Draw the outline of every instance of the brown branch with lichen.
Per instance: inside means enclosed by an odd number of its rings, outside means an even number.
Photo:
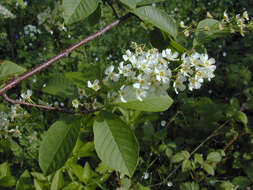
[[[73,51],[91,41],[99,37],[104,34],[111,29],[116,26],[121,22],[127,19],[132,14],[126,14],[126,15],[122,17],[117,19],[102,29],[97,32],[86,37],[84,39],[58,54],[47,61],[22,74],[19,76],[11,80],[4,86],[0,89],[0,94],[3,98],[3,99],[12,104],[18,104],[32,107],[36,107],[36,108],[49,110],[60,111],[70,113],[76,113],[78,113],[77,112],[61,108],[48,106],[41,105],[28,103],[11,99],[6,94],[7,91],[13,88],[23,81],[26,80],[32,76],[43,70],[47,68],[54,63],[63,58],[67,56]],[[90,112],[97,111],[95,110],[87,110],[78,112],[79,113],[85,113],[85,114]]]

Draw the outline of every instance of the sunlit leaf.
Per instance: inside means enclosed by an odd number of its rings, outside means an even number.
[[[137,165],[139,148],[137,140],[131,129],[122,121],[115,115],[111,113],[105,111],[101,111],[98,117],[94,122],[94,128],[93,126],[94,134],[94,142],[96,151],[99,157],[107,166],[112,168],[120,172],[125,175],[132,176]]]

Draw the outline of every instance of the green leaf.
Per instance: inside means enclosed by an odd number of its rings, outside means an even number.
[[[210,18],[200,21],[199,23],[196,30],[199,31],[195,33],[194,46],[196,46],[200,44],[202,44],[210,40],[218,37],[224,34],[224,31],[220,31],[219,28],[219,21],[214,19],[208,19]]]
[[[194,153],[194,162],[196,163],[200,163],[198,164],[202,165],[204,161],[203,159],[203,155],[201,154],[196,153],[195,155]]]
[[[209,174],[213,176],[214,176],[215,172],[213,166],[209,165],[211,164],[205,163],[203,165],[203,169]]]
[[[169,48],[171,48],[173,50],[178,52],[182,54],[188,51],[188,50],[181,45],[175,41],[171,39],[169,42]]]
[[[80,21],[84,19],[93,13],[96,9],[98,5],[99,0],[63,0],[63,5],[64,13],[63,17],[66,24],[72,24],[76,22]]]
[[[28,170],[25,170],[18,180],[16,186],[16,190],[29,190],[33,189],[33,182],[30,174]]]
[[[70,116],[66,118],[55,122],[46,133],[39,150],[39,164],[43,172],[43,173],[48,174],[53,172],[57,170],[64,165],[64,164],[68,158],[74,147],[79,134],[81,124],[80,119],[79,117],[75,116]]]
[[[130,188],[132,182],[131,181],[129,178],[123,178],[121,181],[121,187],[128,189]]]
[[[0,179],[7,176],[11,176],[11,172],[10,167],[8,162],[5,162],[1,164],[0,167]]]
[[[150,32],[149,37],[151,43],[153,47],[154,47],[160,50],[160,51],[164,49],[168,48],[169,44],[169,42],[170,40],[164,36],[162,32],[157,28],[156,28]]]
[[[248,119],[246,114],[240,111],[237,111],[234,115],[234,119],[237,121],[242,123],[246,126],[248,122]]]
[[[64,185],[64,180],[62,170],[58,170],[55,174],[51,184],[51,186],[50,190],[58,190],[62,189],[62,188]]]
[[[219,152],[212,152],[208,154],[207,157],[206,161],[209,163],[216,162],[220,162],[222,158]]]
[[[176,38],[177,34],[177,27],[175,23],[171,17],[168,14],[157,8],[152,6],[145,6],[133,10],[131,11],[141,19],[154,25],[155,26],[171,35],[172,37]]]
[[[148,93],[147,97],[144,98],[143,101],[141,101],[136,98],[136,93],[134,88],[130,88],[126,93],[126,98],[127,103],[125,103],[121,102],[120,98],[116,99],[115,104],[119,105],[120,107],[133,109],[135,110],[151,112],[159,112],[167,110],[171,105],[173,102],[173,100],[169,97],[167,93],[165,94],[152,93]]]
[[[190,155],[188,151],[182,151],[180,152],[175,154],[172,158],[172,162],[174,163],[178,163],[184,161],[182,160],[186,160],[190,158]]]
[[[111,113],[105,111],[101,111],[98,117],[94,122],[93,131],[94,129],[94,142],[96,151],[99,157],[107,166],[112,168],[120,172],[125,175],[132,176],[137,165],[138,160],[139,146],[136,138],[131,129],[121,120],[115,115]]]
[[[251,100],[247,102],[245,108],[248,110],[253,110],[253,100]]]
[[[132,9],[136,8],[137,3],[141,1],[142,0],[119,0],[119,1],[127,6]]]
[[[39,181],[36,179],[34,179],[34,186],[36,190],[43,190],[44,189],[44,185]]]
[[[18,3],[20,3],[18,4],[22,6],[22,8],[25,8],[26,6],[23,0],[17,0]]]
[[[83,190],[84,188],[85,187],[81,184],[76,182],[73,182],[69,184],[64,188],[62,189],[64,190]]]
[[[155,3],[163,2],[166,0],[142,0],[136,4],[138,5],[136,6],[143,6]]]
[[[84,180],[86,183],[87,185],[89,181],[95,176],[97,176],[97,175],[92,169],[90,166],[91,165],[87,162],[86,162],[84,167],[84,171],[83,176]]]
[[[0,187],[12,187],[16,185],[16,180],[14,176],[6,176],[0,179]]]
[[[53,95],[57,95],[57,96],[70,98],[71,97],[76,97],[78,93],[77,87],[72,83],[72,81],[64,77],[64,76],[60,74],[56,74],[52,77],[51,77],[47,84],[45,88],[42,89],[43,92]]]
[[[180,190],[199,190],[199,185],[194,182],[187,182],[180,184]]]
[[[89,157],[95,155],[95,151],[94,142],[92,141],[84,143],[79,137],[77,141],[77,142],[73,150],[73,154],[74,156],[79,158],[82,157]]]
[[[232,183],[237,186],[240,188],[238,189],[244,190],[251,184],[250,180],[246,177],[242,176],[238,176],[238,177],[233,178]]]
[[[218,187],[217,190],[234,190],[234,186],[231,182],[227,181],[222,182]]]
[[[88,17],[88,21],[91,26],[95,25],[96,24],[100,21],[101,15],[101,6],[98,6],[96,10],[97,11],[95,11]]]
[[[191,161],[187,159],[188,160],[185,160],[183,161],[181,169],[182,169],[182,172],[188,171],[192,169]]]
[[[91,77],[85,74],[86,73],[78,72],[66,72],[65,74],[66,78],[72,81],[77,87],[81,88],[85,88],[87,87],[87,83],[90,78]]]
[[[44,177],[46,176],[39,172],[31,172],[32,176],[40,181],[47,181],[47,177]]]
[[[88,157],[94,154],[92,153],[95,151],[94,142],[88,142],[84,144],[80,149],[78,153],[78,157]]]
[[[2,61],[0,59],[0,81],[3,80],[4,80],[10,77],[16,76],[16,75],[24,73],[26,70],[26,69],[10,61],[6,61],[8,60]]]
[[[150,187],[146,187],[138,183],[136,187],[136,190],[151,190]]]
[[[253,162],[247,162],[245,163],[244,164],[243,169],[247,176],[252,182],[253,180]]]
[[[79,180],[86,183],[86,181],[84,179],[84,168],[81,166],[77,164],[71,164],[71,167],[73,172]]]

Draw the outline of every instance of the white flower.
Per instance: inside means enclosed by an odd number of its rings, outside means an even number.
[[[184,23],[184,21],[180,21],[180,27],[182,28],[186,28],[186,27]]]
[[[123,55],[123,57],[124,61],[128,61],[129,60],[133,57],[134,57],[134,54],[129,50],[127,50],[125,55]]]
[[[172,187],[173,185],[173,184],[170,180],[167,184],[168,187]]]
[[[195,53],[191,55],[191,58],[190,56],[192,67],[193,65],[196,69],[197,68],[201,66],[200,55],[199,53]]]
[[[149,177],[149,173],[148,172],[144,172],[144,174],[143,179],[147,180]]]
[[[119,91],[120,98],[122,102],[126,103],[127,102],[125,98],[126,96],[126,89],[124,84],[123,87],[122,85]]]
[[[223,17],[226,22],[229,22],[229,18],[227,13],[226,10],[223,14]]]
[[[169,69],[163,68],[165,67],[159,67],[161,68],[156,67],[155,70],[156,78],[158,81],[162,81],[164,83],[169,83],[171,75],[171,70]]]
[[[244,19],[240,17],[240,14],[237,14],[236,16],[236,20],[237,24],[240,28],[244,28],[245,26]]]
[[[243,27],[240,27],[240,33],[243,38],[245,35],[244,33],[246,32],[243,30]]]
[[[82,98],[85,96],[86,96],[86,92],[85,89],[79,88],[78,89],[78,93],[81,99]]]
[[[108,77],[109,78],[115,82],[117,82],[119,80],[120,76],[120,75],[113,72],[114,68],[114,66],[112,65],[110,66],[106,69],[105,73]]]
[[[0,15],[2,15],[6,18],[15,18],[15,14],[14,16],[9,10],[4,7],[5,6],[0,5]]]
[[[213,72],[214,72],[216,67],[215,66],[212,68],[208,67],[210,68],[203,68],[202,70],[203,74],[203,78],[209,79],[207,80],[210,81],[212,77],[213,79],[215,76]]]
[[[141,101],[143,101],[143,97],[144,99],[147,95],[147,91],[146,91],[142,89],[136,89],[136,98]]]
[[[169,60],[174,61],[179,60],[177,58],[179,54],[177,53],[179,52],[174,52],[173,54],[171,49],[167,49],[162,51],[162,55],[163,57],[168,59]]]
[[[181,66],[180,73],[184,76],[189,76],[193,74],[193,69],[192,71],[190,62],[186,62],[186,61],[182,63]]]
[[[32,90],[27,90],[27,92],[26,93],[22,93],[21,96],[22,99],[25,100],[29,100],[32,95]]]
[[[72,102],[73,107],[77,109],[79,106],[79,101],[76,99],[75,98]]]
[[[199,57],[201,61],[203,66],[206,67],[211,68],[215,70],[216,66],[213,64],[215,64],[215,60],[216,59],[212,58],[209,59],[207,54],[203,54],[199,55]]]
[[[128,64],[124,66],[124,62],[120,62],[120,64],[118,68],[120,74],[124,74],[122,75],[126,77],[129,76],[130,73],[132,68],[131,64]]]
[[[141,57],[139,61],[138,59],[137,67],[138,69],[143,71],[144,72],[148,74],[149,73],[151,73],[152,69],[151,71],[150,65],[149,65],[147,60],[142,57],[142,59]]]
[[[185,30],[184,33],[185,36],[188,37],[189,37],[190,33],[189,30]]]
[[[201,83],[203,82],[204,74],[203,69],[199,69],[196,73],[195,76],[196,80]]]
[[[88,82],[88,87],[94,89],[92,90],[98,91],[100,88],[99,84],[99,80],[96,79],[93,84],[89,81]]]
[[[10,117],[13,122],[14,118],[15,118],[20,114],[17,114],[17,105],[12,105],[11,108]]]
[[[164,127],[166,126],[166,121],[164,120],[161,121],[161,126]]]
[[[242,17],[247,20],[249,20],[248,14],[247,11],[244,11]]]
[[[186,89],[186,85],[185,87],[184,83],[186,80],[186,78],[182,75],[178,75],[176,80],[174,81],[173,86],[175,90],[175,91],[178,95],[178,88],[180,91],[184,91]]]
[[[210,12],[207,12],[206,14],[208,18],[213,18],[213,17]]]
[[[143,74],[139,74],[137,78],[137,82],[133,84],[133,87],[137,89],[141,89],[140,88],[144,89],[148,89],[150,84],[148,81],[149,81],[149,79],[147,75],[143,76],[141,75]]]
[[[190,91],[192,91],[194,89],[199,89],[201,87],[201,83],[194,77],[190,77],[192,78],[189,78],[189,86],[188,86]]]

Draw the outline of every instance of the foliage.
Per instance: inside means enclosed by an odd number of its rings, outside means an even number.
[[[2,98],[0,104],[0,189],[52,189],[81,189],[90,190],[101,189],[134,190],[163,189],[198,190],[210,189],[225,190],[253,188],[253,153],[252,129],[253,91],[252,75],[253,67],[252,47],[253,9],[246,0],[240,1],[215,0],[211,3],[203,0],[196,1],[130,0],[93,0],[33,1],[13,0],[1,2],[0,7],[0,60],[0,83],[2,88],[11,79],[56,55],[63,50],[91,34],[103,28],[117,18],[131,13],[132,16],[99,38],[72,52],[48,69],[24,81],[15,88],[10,89],[7,93],[12,99],[59,108],[64,108],[77,114],[70,114],[16,105],[10,105]],[[165,91],[138,95],[138,90],[148,91],[138,77],[147,71],[134,66],[134,58],[140,59],[145,55],[148,59],[150,55],[159,55],[167,70],[172,70],[166,76],[149,73]],[[123,70],[130,63],[136,75],[133,81]],[[211,72],[203,78],[198,75],[206,62]],[[191,63],[190,71],[182,71],[187,63]],[[198,78],[197,84],[190,80]],[[133,45],[133,51],[127,50]],[[242,8],[247,6],[248,12]],[[193,66],[194,61],[199,64]],[[167,81],[170,85],[165,87]]]

